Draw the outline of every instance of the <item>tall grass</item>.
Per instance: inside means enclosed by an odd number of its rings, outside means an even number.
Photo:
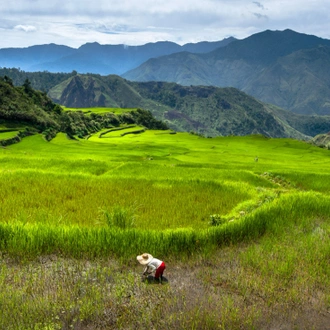
[[[216,183],[212,181],[192,180],[161,180],[156,182],[152,180],[131,178],[123,179],[107,178],[106,176],[94,177],[83,175],[65,175],[28,171],[7,172],[0,174],[2,185],[0,196],[2,203],[0,211],[0,221],[12,221],[66,224],[78,224],[84,226],[99,226],[106,225],[107,218],[99,210],[104,210],[109,213],[114,207],[130,208],[135,205],[136,226],[145,229],[161,229],[191,226],[197,228],[206,227],[209,215],[215,212],[225,214],[242,201],[253,198],[256,194],[254,189],[243,183],[222,182]]]
[[[201,230],[187,229],[187,228],[159,231],[146,228],[140,229],[123,229],[118,226],[95,228],[89,228],[78,226],[55,226],[38,223],[31,224],[19,222],[15,223],[1,223],[0,228],[0,234],[1,250],[13,254],[35,256],[41,254],[59,253],[64,255],[76,257],[94,257],[111,255],[129,260],[139,251],[147,251],[160,255],[184,255],[188,257],[195,254],[206,253],[216,247],[246,241],[256,240],[266,234],[279,235],[297,227],[302,231],[311,232],[315,231],[316,219],[329,220],[330,198],[311,193],[296,193],[288,195],[281,196],[276,202],[262,206],[254,212],[242,218],[218,227]]]
[[[287,219],[277,228],[282,228],[286,221],[291,222],[297,218],[292,210],[293,202],[285,203],[290,198],[300,200],[297,191],[312,188],[322,192],[326,190],[328,176],[320,171],[319,162],[326,163],[328,155],[325,151],[297,141],[284,139],[266,139],[259,137],[205,139],[185,134],[163,134],[147,131],[142,137],[110,139],[115,142],[101,144],[84,140],[71,141],[60,135],[49,144],[38,137],[30,137],[0,153],[1,162],[0,219],[2,223],[3,240],[2,245],[5,250],[20,253],[25,249],[33,254],[61,252],[71,255],[90,253],[94,255],[114,254],[119,255],[129,255],[138,249],[148,250],[157,248],[162,253],[177,253],[185,249],[187,255],[200,251],[205,251],[219,245],[259,237],[276,226],[281,219]],[[322,201],[321,209],[325,209],[329,199],[312,192],[300,198],[306,206],[295,207],[295,212],[302,211],[300,222],[316,208],[311,204]],[[225,224],[214,228],[209,228],[209,216],[215,214],[226,219]],[[308,170],[312,169],[317,182],[313,184]],[[259,156],[259,163],[254,162],[255,154]],[[133,214],[128,215],[127,210],[131,210],[135,206]],[[299,174],[295,169],[302,164]],[[266,168],[270,174],[264,175]]]

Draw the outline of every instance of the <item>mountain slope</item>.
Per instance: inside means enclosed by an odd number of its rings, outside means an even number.
[[[182,86],[174,83],[156,82],[141,83],[128,81],[117,76],[76,75],[50,90],[49,94],[54,100],[68,107],[92,107],[96,106],[125,107],[140,107],[151,111],[157,119],[165,120],[171,128],[184,131],[192,131],[209,136],[262,134],[269,137],[290,137],[300,139],[306,139],[320,133],[330,131],[330,117],[308,116],[298,115],[261,102],[235,88],[220,88],[209,86]]]
[[[330,87],[329,80],[326,76],[326,68],[330,68],[329,40],[285,30],[286,31],[267,31],[253,35],[243,40],[235,40],[228,45],[206,54],[196,54],[180,53],[149,60],[137,68],[122,75],[125,79],[136,81],[148,81],[153,80],[158,81],[175,82],[185,85],[210,85],[222,87],[230,86],[238,88],[263,101],[269,102],[297,113],[308,114],[330,114],[328,91]]]
[[[0,123],[4,123],[14,125],[26,126],[34,128],[40,131],[43,131],[50,128],[58,129],[59,125],[57,121],[61,111],[61,107],[53,103],[49,97],[44,93],[32,89],[28,80],[25,82],[24,86],[18,87],[13,86],[11,80],[6,77],[2,79],[0,76]]]
[[[294,112],[304,114],[314,114],[325,115],[330,113],[330,77],[329,72],[326,68],[330,68],[330,47],[326,46],[320,46],[315,48],[300,50],[279,59],[273,64],[268,67],[260,74],[245,85],[244,91],[267,102],[278,105],[283,108],[289,109]]]

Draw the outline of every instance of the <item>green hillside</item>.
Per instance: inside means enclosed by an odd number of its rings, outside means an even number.
[[[167,129],[167,125],[155,119],[150,112],[136,108],[126,109],[109,108],[97,109],[93,113],[90,109],[85,113],[78,109],[64,110],[57,104],[52,101],[45,93],[32,89],[30,81],[27,78],[22,86],[18,87],[13,86],[11,79],[6,76],[0,79],[0,144],[4,146],[10,144],[18,142],[25,136],[38,133],[42,133],[45,138],[49,140],[55,137],[57,133],[61,132],[65,133],[72,138],[76,136],[85,137],[104,128],[118,127],[118,126],[130,124],[142,125],[146,128],[163,129]]]
[[[257,98],[276,105],[285,109],[289,109],[296,113],[312,115],[328,115],[330,111],[330,100],[328,95],[330,94],[330,79],[326,69],[330,67],[330,47],[320,46],[312,49],[301,50],[281,58],[262,72],[256,79],[252,79],[245,84],[244,91],[249,94],[253,95]]]
[[[173,83],[151,82],[140,83],[127,81],[117,76],[76,75],[56,86],[49,91],[49,96],[56,102],[69,107],[121,107],[125,108],[138,107],[149,110],[158,119],[166,122],[173,129],[180,131],[191,131],[208,136],[218,136],[239,135],[260,134],[271,137],[290,137],[300,139],[308,139],[316,135],[330,130],[330,116],[305,116],[292,113],[261,102],[250,96],[234,88],[218,88],[210,86],[182,86]]]
[[[132,109],[141,108],[150,111],[158,119],[164,121],[173,129],[180,131],[191,131],[208,136],[216,136],[258,134],[274,137],[290,137],[300,139],[307,139],[330,131],[329,116],[305,115],[299,115],[259,101],[236,89],[230,88],[217,88],[209,86],[182,86],[171,83],[153,82],[139,83],[131,82],[114,75],[105,76],[95,75],[62,74],[40,73],[29,73],[13,69],[2,69],[0,72],[6,72],[16,85],[28,78],[34,88],[48,88],[48,94],[55,102],[68,107],[85,109],[98,107],[105,108]],[[276,95],[276,89],[272,89]]]
[[[10,142],[19,142],[21,137],[39,132],[44,132],[45,136],[53,135],[51,133],[60,130],[60,119],[62,110],[60,106],[52,102],[46,94],[32,89],[31,84],[27,78],[22,87],[14,87],[11,79],[6,76],[3,78],[0,77],[0,124],[2,127],[1,131],[3,132],[7,130],[16,130],[18,134],[14,137],[6,137],[2,134],[1,141],[1,145],[7,145],[6,140]]]

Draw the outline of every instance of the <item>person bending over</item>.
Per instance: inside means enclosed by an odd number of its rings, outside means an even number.
[[[142,265],[146,266],[144,270],[143,275],[146,276],[151,274],[155,271],[155,275],[154,277],[157,282],[161,283],[163,279],[163,273],[166,267],[164,262],[163,261],[153,257],[151,254],[147,253],[143,253],[142,255],[138,255],[137,258],[138,262]]]

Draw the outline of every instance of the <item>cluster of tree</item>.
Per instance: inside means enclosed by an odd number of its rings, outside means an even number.
[[[37,128],[40,132],[52,127],[57,130],[59,127],[57,122],[62,110],[60,106],[52,102],[45,93],[32,89],[28,79],[24,82],[23,86],[17,87],[13,86],[12,80],[6,76],[4,78],[0,77],[0,120],[24,124],[28,126]]]

